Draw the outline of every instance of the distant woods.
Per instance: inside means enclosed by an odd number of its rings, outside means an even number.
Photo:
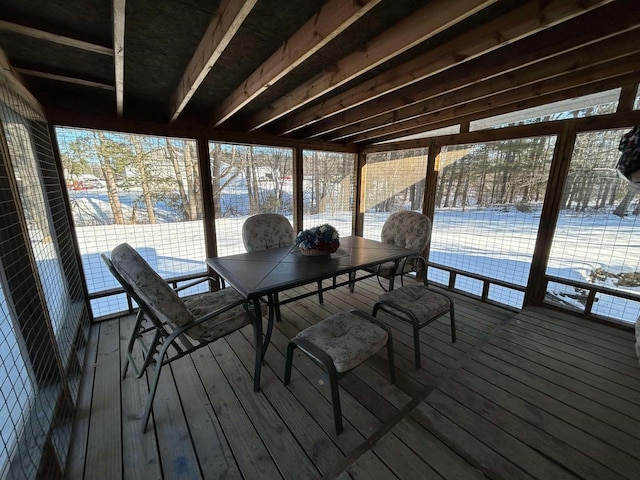
[[[78,195],[72,195],[72,207],[84,209],[83,224],[151,224],[168,221],[190,221],[203,219],[203,205],[200,169],[196,141],[86,130],[57,129],[67,188],[74,190],[100,189],[83,197],[92,197],[90,202],[81,203]],[[555,144],[555,135],[442,148],[436,169],[438,174],[435,202],[437,208],[500,208],[530,211],[539,208],[544,202]],[[292,153],[290,149],[258,146],[212,143],[210,149],[213,202],[217,218],[268,212],[292,213]],[[584,212],[608,209],[620,216],[640,213],[637,191],[616,175],[614,167],[619,153],[617,149],[622,130],[586,132],[577,136],[567,180],[560,200],[561,209]],[[421,208],[424,195],[427,149],[416,149],[367,155],[367,169],[364,176],[366,210],[385,211]],[[303,161],[303,200],[305,213],[313,214],[331,210],[349,210],[353,208],[354,155],[316,151],[305,151]],[[101,201],[107,206],[110,219],[93,211],[91,205]]]

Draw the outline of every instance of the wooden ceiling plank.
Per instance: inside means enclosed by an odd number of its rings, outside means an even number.
[[[600,91],[607,85],[611,88],[619,87],[621,79],[625,79],[628,84],[631,78],[637,82],[640,78],[640,55],[636,54],[626,57],[558,77],[552,82],[539,82],[492,96],[447,109],[415,119],[413,125],[405,125],[401,128],[394,124],[376,131],[354,136],[349,140],[353,143],[377,143],[423,132],[463,121],[472,121],[514,111]]]
[[[116,109],[118,117],[122,117],[124,108],[124,53],[125,31],[125,18],[126,0],[112,0],[113,31],[114,73],[114,80],[116,96]]]
[[[21,97],[38,116],[40,120],[44,119],[45,117],[44,109],[35,97],[31,93],[24,84],[19,74],[12,66],[8,58],[2,49],[0,47],[0,76],[7,83],[8,83],[15,93]],[[16,110],[21,111],[20,105],[16,105]]]
[[[172,98],[171,103],[170,121],[174,122],[186,106],[241,26],[257,2],[257,0],[223,0],[216,15],[211,21],[184,73]]]
[[[506,74],[502,72],[488,77],[482,81],[465,87],[448,90],[441,94],[428,97],[424,100],[386,114],[370,118],[366,120],[332,132],[322,139],[333,141],[343,141],[351,136],[380,128],[387,124],[405,121],[493,95],[544,80],[549,80],[571,71],[576,71],[640,51],[639,35],[640,27],[589,45],[577,50],[573,50],[554,57],[529,64]]]
[[[114,54],[112,48],[57,34],[11,22],[0,20],[0,30],[3,30],[55,43],[95,53],[110,56]]]
[[[378,4],[382,0],[363,0],[356,2],[349,0],[329,0],[321,9],[294,34],[270,57],[256,70],[231,94],[227,98],[212,115],[211,119],[213,128],[220,125],[261,94],[309,58]]]
[[[114,85],[94,81],[85,79],[46,72],[22,68],[16,68],[14,69],[22,75],[48,79],[61,82],[103,89],[111,91],[115,91]]]
[[[503,75],[528,64],[539,63],[547,59],[585,46],[637,28],[637,21],[631,16],[618,16],[619,23],[613,25],[609,23],[594,23],[592,28],[585,29],[584,25],[598,18],[601,10],[595,10],[549,29],[527,37],[435,75],[397,91],[392,95],[381,97],[324,120],[304,130],[305,137],[315,137],[334,130],[428,99],[445,91],[476,83],[497,75]],[[640,16],[640,4],[636,4],[636,10]]]
[[[383,96],[473,59],[586,13],[611,2],[610,0],[598,1],[579,1],[549,0],[551,1],[529,1],[506,14],[496,18],[465,33],[407,62],[312,107],[293,115],[274,127],[274,132],[280,134],[288,134],[367,102]],[[606,15],[623,15],[630,8],[634,11],[638,9],[637,3],[632,0],[624,0],[606,11]],[[569,39],[568,34],[563,40]]]
[[[420,43],[432,37],[494,3],[496,0],[461,0],[454,2],[447,0],[433,0],[424,7],[393,26],[369,42],[360,49],[339,60],[331,71],[323,72],[309,80],[249,119],[248,126],[251,130],[260,128],[320,97]]]

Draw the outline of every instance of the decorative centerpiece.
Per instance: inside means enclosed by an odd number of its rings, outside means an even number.
[[[339,235],[337,230],[332,226],[328,224],[324,224],[313,228],[299,232],[294,243],[298,246],[302,254],[310,256],[319,255],[325,255],[335,252],[339,246]]]

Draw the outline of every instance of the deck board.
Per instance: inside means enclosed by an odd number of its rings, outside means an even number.
[[[282,386],[287,342],[301,330],[336,312],[356,308],[370,312],[381,291],[375,279],[360,281],[352,295],[346,287],[325,293],[322,306],[316,295],[282,306],[283,321],[276,324],[263,368],[261,392],[253,392],[253,332],[249,326],[164,368],[148,431],[142,436],[139,422],[149,386],[146,377],[137,380],[131,373],[121,382],[119,373],[133,316],[94,325],[88,355],[97,361],[84,371],[66,478],[81,479],[122,478],[291,479],[515,479],[580,478],[636,479],[640,474],[640,371],[633,347],[633,331],[593,322],[553,310],[538,307],[515,312],[455,294],[458,342],[452,343],[447,315],[420,331],[423,369],[415,371],[411,327],[382,313],[379,317],[391,325],[396,353],[397,384],[390,383],[385,349],[341,380],[341,398],[345,431],[336,436],[326,374],[304,354],[296,350],[290,386]],[[281,294],[283,299],[297,293],[314,291],[315,284]]]

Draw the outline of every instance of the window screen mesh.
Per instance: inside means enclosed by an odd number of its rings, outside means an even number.
[[[348,236],[352,234],[352,224],[355,196],[354,186],[355,164],[356,156],[352,154],[333,152],[304,150],[303,155],[303,228],[308,229],[325,223],[329,223],[336,228],[341,236]]]
[[[363,237],[379,241],[383,224],[392,212],[402,210],[422,211],[424,195],[428,151],[424,148],[398,151],[367,154],[363,173],[364,191],[364,220]]]
[[[56,128],[66,184],[89,293],[93,294],[120,287],[101,259],[101,254],[109,252],[120,243],[127,242],[139,252],[164,279],[171,279],[197,276],[206,272],[201,186],[196,141],[190,140],[65,128]],[[91,299],[94,318],[128,309],[125,295],[118,295]]]
[[[77,384],[88,321],[79,267],[76,260],[64,196],[47,126],[37,114],[12,93],[8,86],[0,83],[0,209],[2,232],[0,243],[0,284],[1,288],[0,347],[0,392],[3,401],[0,405],[0,478],[35,478],[45,462],[48,470],[63,470],[69,443],[68,429],[74,402],[77,396]],[[42,455],[48,450],[54,455]]]
[[[434,221],[429,260],[434,263],[522,286],[527,283],[555,141],[555,137],[538,137],[481,144],[444,147],[440,155],[438,180],[436,192]],[[518,308],[522,306],[522,297],[518,292],[504,289],[493,289],[491,295],[495,301]],[[456,279],[456,288],[463,290],[478,290],[471,281],[461,276]],[[437,281],[432,275],[430,268],[429,279]]]
[[[640,190],[617,175],[615,166],[620,156],[618,148],[622,136],[628,129],[611,130],[581,133],[577,135],[568,175],[562,194],[559,216],[546,273],[552,276],[583,283],[634,293],[640,290]],[[605,294],[598,294],[592,308],[594,314],[634,323],[640,312],[640,302],[628,300]],[[587,298],[588,290],[579,287],[550,282],[547,291],[547,301],[583,311]]]
[[[248,217],[260,213],[279,213],[287,217],[292,224],[292,171],[293,153],[291,149],[248,145],[225,144],[210,142],[211,174],[213,186],[216,232],[218,255],[222,256],[246,252],[242,240],[242,226]]]

